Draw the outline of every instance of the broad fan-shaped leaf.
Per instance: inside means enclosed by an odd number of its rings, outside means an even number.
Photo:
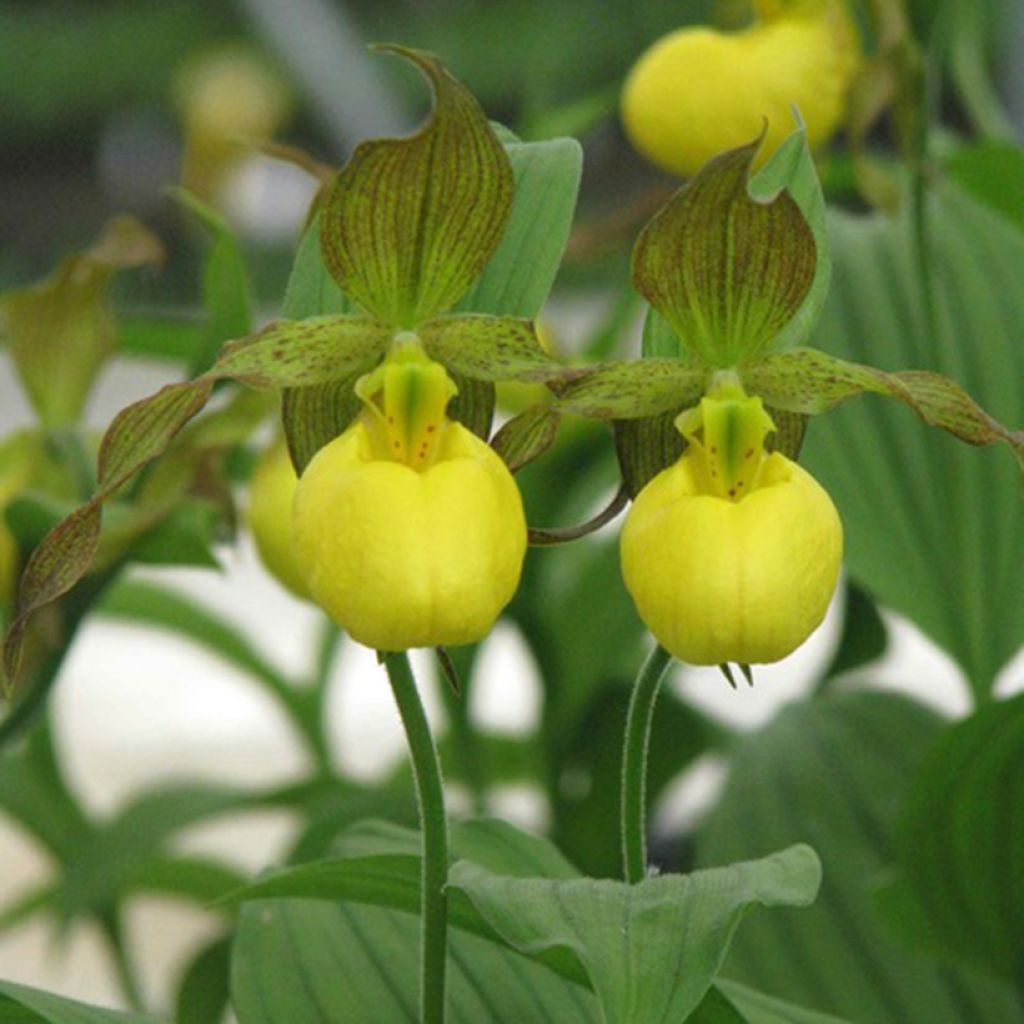
[[[1024,890],[1020,883],[1024,873],[1024,779],[1024,698],[1024,694],[1011,700],[988,705],[967,720],[950,726],[930,749],[907,797],[898,837],[898,856],[902,870],[897,885],[915,905],[910,921],[921,921],[920,933],[907,936],[928,948],[995,974],[1019,988],[1024,971]]]
[[[1020,647],[1024,633],[1020,569],[1024,562],[1024,516],[1019,468],[1000,446],[978,451],[926,427],[899,405],[869,396],[813,420],[805,447],[805,462],[834,498],[844,521],[848,571],[880,602],[908,617],[958,661],[979,697],[989,691],[999,670]],[[908,367],[941,373],[957,381],[986,412],[1011,429],[1024,428],[1024,232],[947,184],[929,197],[926,212],[928,280],[924,281],[907,219],[832,217],[834,284],[814,341],[831,354],[890,371]]]
[[[461,861],[452,871],[449,887],[466,894],[482,916],[512,947],[528,954],[570,952],[583,966],[601,1006],[605,1024],[673,1024],[686,1019],[701,1002],[712,983],[739,922],[752,906],[805,906],[814,900],[820,880],[820,863],[810,847],[797,846],[763,859],[695,873],[648,878],[637,884],[589,879],[556,880],[495,875],[476,865]]]
[[[1010,990],[979,976],[943,966],[920,949],[908,949],[895,939],[875,909],[873,895],[894,864],[895,829],[900,803],[928,747],[942,729],[942,719],[915,702],[889,692],[834,692],[801,704],[789,705],[765,728],[737,745],[723,795],[697,839],[698,863],[711,865],[737,858],[759,856],[786,843],[811,842],[821,857],[824,881],[815,905],[799,912],[777,909],[746,922],[734,939],[723,975],[815,1010],[840,1014],[856,1024],[905,1024],[909,1021],[942,1021],[948,1024],[998,1024],[1015,1019],[1017,1010]]]

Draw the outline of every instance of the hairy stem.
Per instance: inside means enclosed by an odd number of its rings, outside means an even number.
[[[422,839],[421,908],[421,965],[420,990],[421,1024],[440,1024],[444,1021],[447,954],[447,907],[445,890],[448,868],[448,839],[442,779],[438,756],[406,653],[386,653],[384,661],[409,745],[418,800]]]
[[[621,829],[624,877],[628,883],[635,884],[643,880],[646,874],[646,784],[647,758],[653,713],[660,686],[673,657],[660,645],[656,645],[642,666],[636,680],[629,705],[623,751],[621,803]]]

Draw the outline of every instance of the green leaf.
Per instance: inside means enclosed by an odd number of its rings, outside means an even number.
[[[221,1024],[229,1004],[230,988],[229,980],[232,938],[231,934],[218,937],[201,948],[188,965],[179,985],[175,1000],[175,1024]]]
[[[690,366],[676,358],[651,357],[632,362],[617,362],[602,364],[580,371],[578,377],[559,389],[558,409],[580,415],[619,420],[659,416],[664,413],[676,413],[696,400],[703,393],[707,379],[707,369]]]
[[[1024,871],[1024,824],[1019,813],[1024,797],[1024,780],[1019,769],[1024,757],[1024,699],[1024,695],[983,708],[967,720],[948,727],[929,750],[907,796],[898,833],[899,885],[906,890],[906,898],[918,906],[928,948],[996,975],[1020,989],[1024,975],[1024,894],[1019,883]]]
[[[169,309],[165,311],[143,311],[123,313],[120,318],[118,334],[118,349],[122,354],[182,364],[188,363],[205,338],[205,325],[201,317],[191,311]]]
[[[362,1024],[369,1019],[416,1024],[419,884],[418,834],[383,823],[367,823],[344,836],[341,846],[362,855],[293,868],[242,891],[251,897],[291,892],[316,899],[262,900],[243,909],[233,965],[234,1005],[241,1024],[276,1024],[283,1019],[301,1020],[305,1024]],[[464,897],[451,893],[451,914],[448,1021],[452,1024],[548,1024],[555,1019],[598,1023],[592,996],[577,983],[561,977],[497,943],[494,934]],[[458,823],[452,831],[453,851],[504,871],[546,873],[570,878],[575,871],[547,842],[491,818]],[[368,905],[323,902],[340,898]]]
[[[572,223],[581,173],[582,151],[575,139],[560,138],[530,143],[511,141],[504,144],[514,175],[514,194],[511,211],[501,241],[477,282],[455,307],[457,311],[532,318],[539,313],[555,279]]]
[[[241,337],[251,331],[251,301],[248,277],[242,252],[228,224],[217,211],[183,188],[172,190],[172,195],[189,210],[211,235],[212,243],[206,255],[203,273],[203,305],[208,317],[201,341],[193,352],[189,365],[190,376],[204,371],[213,364],[222,345],[227,339]]]
[[[23,827],[59,862],[68,862],[90,837],[92,826],[78,805],[67,784],[57,759],[49,720],[44,717],[32,731],[23,747],[6,753],[0,763],[0,808]]]
[[[685,1020],[705,995],[717,973],[736,927],[752,906],[805,906],[814,900],[820,880],[820,863],[811,848],[800,845],[761,860],[680,876],[657,876],[636,884],[588,879],[555,880],[515,878],[493,874],[468,862],[459,862],[451,872],[449,888],[465,893],[485,919],[510,945],[529,955],[558,950],[571,951],[584,967],[600,1004],[605,1024],[656,1024]]]
[[[959,148],[946,158],[944,169],[966,193],[1024,230],[1024,150],[1010,142],[989,141]]]
[[[28,396],[44,425],[54,429],[76,423],[98,372],[116,346],[116,328],[108,297],[109,284],[116,270],[159,262],[164,256],[159,241],[136,219],[125,216],[112,219],[93,248],[64,260],[49,278],[35,285],[0,296],[0,337],[6,333],[11,356]]]
[[[541,382],[560,379],[569,371],[546,353],[537,338],[531,321],[512,317],[497,317],[480,314],[461,314],[436,318],[422,324],[417,332],[428,355],[459,375],[485,381],[510,380]]]
[[[634,248],[632,263],[633,285],[672,325],[682,342],[709,365],[729,367],[766,349],[801,310],[814,282],[817,260],[814,236],[795,200],[785,191],[769,202],[757,201],[748,192],[748,172],[761,140],[724,154],[709,162],[644,228]]]
[[[844,1024],[840,1018],[805,1009],[788,1002],[779,1000],[732,981],[718,979],[715,987],[730,1004],[743,1014],[742,1020],[750,1024]],[[693,1017],[694,1024],[698,1023],[698,1017]],[[729,1018],[723,1018],[723,1024],[727,1022]]]
[[[142,625],[171,631],[208,650],[250,676],[262,682],[273,692],[281,693],[288,689],[288,683],[284,676],[256,650],[247,637],[228,620],[194,601],[163,586],[135,579],[125,579],[119,581],[104,594],[98,606],[99,613]]]
[[[231,377],[253,387],[282,388],[321,384],[368,370],[382,357],[392,334],[386,326],[371,318],[354,315],[310,317],[299,321],[282,320],[273,322],[255,334],[225,345],[220,357],[207,376],[211,379]]]
[[[277,1024],[292,1020],[304,1024],[365,1024],[369,1020],[398,1024],[417,1024],[419,924],[412,913],[307,900],[277,900],[252,904],[243,910],[233,954],[232,977],[233,1005],[240,1024]],[[584,988],[488,940],[455,929],[450,933],[447,1024],[550,1024],[553,1020],[600,1024],[593,996]]]
[[[1001,440],[1009,445],[1024,472],[1024,431],[1011,431],[985,412],[956,382],[939,374],[927,371],[907,370],[889,373],[873,367],[852,363],[813,349],[798,349],[770,355],[742,370],[742,380],[751,392],[762,397],[768,406],[795,413],[814,414],[828,411],[847,399],[865,393],[874,393],[897,399],[910,407],[929,425],[943,429],[969,444],[982,446]]]
[[[808,146],[805,129],[800,128],[789,136],[776,150],[770,159],[750,180],[749,191],[753,197],[767,202],[784,189],[798,206],[812,232],[815,246],[815,265],[813,282],[802,304],[793,318],[776,336],[772,344],[773,349],[787,349],[805,343],[812,331],[828,296],[832,274],[826,205],[812,155]]]
[[[947,969],[895,941],[873,908],[873,890],[892,864],[895,825],[902,796],[942,723],[937,716],[911,700],[889,692],[830,692],[812,701],[786,706],[768,726],[736,746],[725,791],[697,839],[697,863],[708,864],[757,855],[786,843],[809,842],[818,850],[823,866],[823,884],[816,905],[798,913],[781,909],[749,921],[736,936],[723,975],[816,1011],[839,1014],[858,1024],[904,1024],[908,1021],[943,1021],[952,1024],[997,1024],[1014,1019],[1017,1012],[1009,991],[964,972]]]
[[[1016,652],[1024,635],[1024,603],[1020,599],[1019,565],[1024,564],[1024,517],[1020,513],[1020,474],[1002,451],[974,451],[935,431],[926,430],[902,409],[870,397],[815,419],[805,446],[805,463],[834,497],[844,522],[846,564],[852,577],[884,605],[907,617],[959,662],[979,699],[988,693],[999,670]],[[832,219],[834,286],[815,337],[821,347],[838,356],[881,367],[918,366],[954,377],[995,418],[1013,428],[1024,425],[1024,395],[1018,387],[1024,368],[1024,236],[1016,227],[951,187],[929,197],[926,214],[929,285],[925,287],[907,221],[836,216]]]
[[[133,544],[131,550],[131,561],[143,564],[173,566],[195,566],[218,569],[220,565],[212,550],[222,518],[223,510],[214,503],[203,499],[190,499],[179,505],[151,529],[146,531],[138,542]]]
[[[62,910],[68,918],[97,910],[110,904],[118,895],[135,884],[148,859],[163,853],[165,844],[176,832],[199,821],[253,805],[253,795],[234,790],[195,785],[169,785],[143,794],[118,813],[115,819],[96,831],[68,863]]]
[[[323,258],[321,242],[321,222],[318,214],[303,236],[290,274],[282,304],[282,316],[288,319],[300,320],[308,317],[351,314],[356,313],[356,308],[341,290],[328,270]]]
[[[888,630],[874,602],[868,594],[854,583],[846,580],[842,633],[832,661],[822,675],[823,680],[828,680],[876,661],[884,654],[888,646]]]
[[[545,452],[555,441],[561,419],[560,413],[548,406],[542,406],[524,412],[506,422],[491,441],[492,446],[513,473]]]
[[[16,1024],[157,1024],[155,1018],[139,1014],[96,1007],[61,997],[51,993],[5,981],[0,981],[0,1021]]]
[[[429,54],[401,47],[381,48],[412,61],[430,82],[436,100],[432,116],[419,133],[403,139],[371,140],[360,144],[338,176],[321,209],[321,237],[326,264],[345,294],[367,311],[390,325],[409,328],[451,309],[481,273],[500,240],[512,204],[513,176],[507,155],[474,97]]]

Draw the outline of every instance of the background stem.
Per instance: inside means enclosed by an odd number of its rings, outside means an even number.
[[[624,877],[629,884],[637,884],[646,876],[646,785],[647,757],[654,708],[661,683],[673,658],[659,643],[652,651],[640,669],[631,697],[627,718],[623,752],[621,804],[621,825]]]
[[[422,839],[421,912],[421,1024],[443,1024],[445,1012],[447,906],[445,890],[448,867],[448,838],[440,764],[406,652],[385,654],[385,665],[409,745],[419,807]]]

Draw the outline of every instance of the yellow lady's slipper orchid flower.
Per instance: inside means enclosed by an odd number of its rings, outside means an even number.
[[[801,467],[778,452],[766,453],[763,440],[774,427],[760,400],[740,395],[703,398],[699,408],[684,413],[677,422],[690,444],[678,462],[653,478],[638,495],[623,530],[621,548],[623,577],[643,621],[662,645],[678,659],[696,665],[773,663],[795,650],[822,621],[837,582],[842,552],[842,527],[836,510],[826,491]]]
[[[356,390],[367,405],[361,417],[343,434],[318,452],[300,478],[294,505],[295,552],[312,597],[357,641],[384,652],[424,646],[465,644],[483,638],[516,590],[528,541],[521,497],[507,467],[488,445],[444,413],[456,389],[443,367],[427,358],[413,335],[405,331],[384,363],[361,380]]]
[[[686,177],[696,173],[709,159],[760,134],[767,120],[766,140],[760,151],[765,160],[792,130],[794,103],[805,121],[809,143],[813,149],[829,141],[843,118],[847,90],[858,68],[861,55],[858,35],[842,0],[756,0],[759,20],[742,32],[724,33],[705,27],[686,27],[663,37],[642,55],[627,78],[622,95],[622,119],[633,146],[661,168]]]
[[[280,440],[266,451],[258,463],[250,483],[247,519],[260,556],[265,566],[277,580],[296,596],[309,599],[309,592],[296,560],[292,511],[298,480],[284,441]]]

